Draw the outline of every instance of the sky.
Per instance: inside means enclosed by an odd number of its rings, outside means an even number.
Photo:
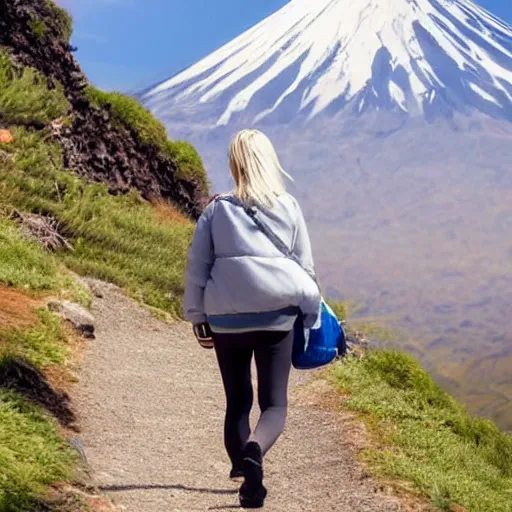
[[[74,18],[74,33],[71,41],[79,48],[75,55],[91,81],[101,89],[135,92],[172,76],[179,71],[196,62],[257,23],[286,4],[289,0],[260,0],[248,2],[241,0],[56,0],[59,4],[67,8]],[[512,25],[512,0],[477,0],[480,4]]]

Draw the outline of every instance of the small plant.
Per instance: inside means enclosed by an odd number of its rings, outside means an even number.
[[[29,26],[32,31],[36,36],[39,39],[43,39],[46,34],[47,28],[44,22],[38,19],[34,20],[30,20],[29,22]]]
[[[327,300],[328,304],[336,315],[340,321],[345,320],[347,317],[347,305],[345,302],[332,300]]]
[[[436,487],[432,493],[430,498],[433,505],[441,510],[447,511],[451,511],[452,500],[449,491],[446,489],[439,489],[436,485]]]

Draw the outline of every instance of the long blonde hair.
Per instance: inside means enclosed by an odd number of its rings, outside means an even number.
[[[293,181],[291,177],[282,167],[273,145],[266,135],[257,130],[250,129],[241,131],[234,136],[229,147],[229,162],[231,171],[235,184],[235,196],[245,203],[255,203],[262,206],[271,207],[275,204],[275,198],[287,192],[282,176],[284,176]]]

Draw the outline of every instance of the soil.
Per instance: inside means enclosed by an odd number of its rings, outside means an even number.
[[[214,353],[200,348],[186,324],[169,325],[160,321],[109,285],[102,290],[103,298],[96,300],[92,309],[97,321],[97,339],[88,345],[76,398],[82,429],[82,443],[97,485],[114,500],[120,510],[139,512],[230,510],[239,508],[237,494],[240,483],[229,480],[230,465],[223,446],[224,395]],[[268,455],[265,462],[265,481],[269,491],[265,509],[280,512],[385,512],[410,510],[409,506],[369,477],[356,459],[362,429],[352,416],[325,407],[325,394],[316,380],[309,383],[311,373],[293,372],[288,424],[284,434]]]

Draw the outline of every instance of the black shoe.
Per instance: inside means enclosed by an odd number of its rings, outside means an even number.
[[[245,509],[256,509],[264,507],[264,501],[267,495],[267,490],[262,484],[259,489],[255,492],[248,489],[245,483],[240,487],[239,496],[240,506]]]
[[[234,465],[231,470],[230,473],[230,479],[235,479],[244,477],[243,468]]]
[[[256,442],[248,442],[244,449],[243,456],[243,468],[244,482],[240,489],[239,493],[240,505],[244,508],[259,508],[263,507],[267,492],[263,484],[263,456],[261,448]]]

